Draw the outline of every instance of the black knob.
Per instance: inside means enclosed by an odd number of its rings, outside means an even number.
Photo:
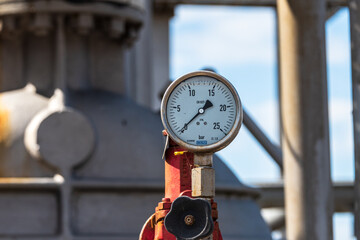
[[[186,196],[182,196],[177,198],[172,204],[171,208],[168,214],[166,215],[164,224],[167,231],[176,236],[178,240],[195,240],[199,239],[204,238],[212,234],[214,226],[211,214],[211,206],[209,202],[205,200],[201,199],[192,199]]]

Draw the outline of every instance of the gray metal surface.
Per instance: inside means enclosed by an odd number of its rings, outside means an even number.
[[[76,4],[61,0],[51,1],[7,1],[0,4],[0,22],[2,22],[1,34],[0,57],[3,66],[0,76],[1,92],[21,88],[30,82],[36,86],[37,91],[48,96],[52,95],[54,79],[67,79],[65,85],[74,88],[87,88],[90,84],[96,87],[121,93],[125,87],[122,80],[124,71],[123,51],[135,41],[143,20],[143,11],[126,5],[115,5],[98,1],[93,1],[89,3]],[[59,18],[67,23],[62,28],[62,23]],[[58,33],[56,38],[54,32]],[[104,80],[103,76],[107,76]]]
[[[141,15],[145,9],[145,4],[144,0],[117,0],[123,2],[123,4],[113,4],[117,2],[116,0],[103,1],[105,0],[82,1],[60,0],[34,0],[30,1],[26,0],[0,0],[0,13],[3,15],[9,15],[26,13],[30,12],[31,13],[43,12],[50,13],[73,13],[84,12],[94,14],[106,15],[111,16],[117,16],[121,15],[125,18],[132,20],[141,21]],[[123,7],[130,7],[134,10],[128,10],[130,9],[124,11]],[[142,13],[139,13],[140,10]]]
[[[84,163],[74,169],[68,169],[69,173],[53,178],[20,178],[14,179],[0,178],[0,202],[13,202],[1,205],[3,231],[0,238],[16,237],[21,240],[31,236],[37,239],[110,239],[135,239],[147,217],[154,211],[154,207],[163,195],[164,186],[163,182],[164,166],[161,154],[163,141],[161,131],[162,127],[159,116],[127,99],[116,94],[102,91],[69,92],[69,106],[82,112],[89,120],[96,130],[97,144],[91,157]],[[269,231],[253,198],[259,195],[257,191],[242,185],[219,159],[215,158],[214,166],[216,170],[217,198],[220,215],[219,222],[225,228],[223,232],[225,239],[240,239],[244,236],[251,236],[262,239],[270,239]],[[27,164],[36,163],[36,159],[28,159],[21,164]],[[62,149],[63,143],[59,143],[58,148]],[[9,152],[6,147],[2,152]],[[16,229],[10,227],[16,224]],[[59,162],[58,167],[64,164]],[[239,228],[234,225],[243,226]],[[18,99],[23,99],[18,95]]]
[[[281,0],[278,3],[280,54],[281,120],[282,128],[282,142],[284,165],[284,171],[286,218],[286,230],[287,238],[292,240],[309,239],[322,239],[327,240],[332,239],[332,219],[333,211],[332,192],[330,172],[329,129],[325,45],[326,0],[311,1]]]
[[[221,0],[223,1],[215,0],[155,0],[155,4],[160,5],[159,8],[162,5],[170,6],[174,6],[180,4],[185,4],[204,5],[223,5],[244,6],[276,6],[278,1],[274,0]],[[346,0],[327,0],[328,7],[329,6],[347,6],[347,3],[348,4]]]
[[[360,46],[360,0],[350,0],[349,3],[350,23],[351,37],[351,44],[352,66],[352,80],[353,114],[354,143],[355,174],[354,202],[355,204],[354,214],[354,218],[355,236],[360,240]]]
[[[140,25],[144,19],[144,11],[130,4],[141,1],[116,1],[124,4],[116,4],[112,1],[94,1],[76,4],[68,1],[25,1],[0,1],[0,20],[3,24],[0,34],[0,174],[0,239],[78,240],[132,240],[138,238],[142,226],[164,194],[164,163],[161,156],[163,146],[162,127],[159,115],[131,100],[144,91],[151,95],[150,86],[159,82],[149,82],[146,74],[141,78],[132,78],[144,69],[136,65],[142,61],[148,65],[151,58],[143,60],[144,53],[153,54],[149,42],[136,50],[135,58],[125,58],[126,49],[136,40]],[[220,159],[215,156],[214,165],[216,172],[216,191],[220,226],[224,227],[223,234],[225,239],[270,239],[270,233],[254,200],[260,195],[257,190],[243,185]],[[167,15],[159,23],[163,28],[171,15]],[[147,85],[134,95],[129,90]],[[146,0],[146,6],[151,10],[151,6]],[[166,69],[161,75],[165,78]]]
[[[284,183],[259,183],[255,185],[261,192],[261,198],[257,201],[261,208],[285,208],[284,193]],[[338,182],[333,184],[334,206],[334,212],[350,212],[354,211],[354,184],[351,182]]]

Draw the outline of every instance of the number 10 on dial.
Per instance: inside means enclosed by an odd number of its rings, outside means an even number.
[[[175,142],[193,152],[215,152],[227,146],[236,136],[241,126],[243,115],[242,107],[240,99],[235,89],[230,82],[223,77],[215,73],[206,71],[199,71],[184,75],[171,84],[166,91],[161,104],[161,116],[163,124],[169,135]]]

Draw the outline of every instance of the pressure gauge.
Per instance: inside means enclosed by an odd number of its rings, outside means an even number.
[[[215,73],[207,71],[199,71],[184,75],[171,84],[166,91],[161,104],[161,116],[163,124],[169,135],[176,143],[192,152],[197,152],[210,153],[215,152],[225,147],[234,139],[238,132],[242,123],[243,113],[241,102],[239,97],[235,89],[230,82],[223,77]]]

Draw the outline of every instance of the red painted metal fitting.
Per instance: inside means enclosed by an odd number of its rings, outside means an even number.
[[[212,213],[212,217],[215,222],[218,218],[218,216],[217,203],[213,201],[213,198],[211,201]]]
[[[164,223],[164,219],[171,207],[173,201],[180,196],[187,196],[191,197],[191,171],[194,166],[193,157],[193,153],[188,152],[177,145],[173,140],[169,139],[169,144],[170,148],[167,149],[165,155],[165,196],[155,209],[155,213],[148,219],[143,228],[139,240],[176,240],[176,237],[168,232],[165,228]],[[212,215],[214,222],[213,240],[222,240],[222,238],[218,222],[215,220],[218,218],[217,203],[212,200],[211,199]],[[164,130],[162,135],[167,136],[166,130]]]
[[[157,210],[169,210],[171,207],[171,202],[159,202],[158,205]]]

